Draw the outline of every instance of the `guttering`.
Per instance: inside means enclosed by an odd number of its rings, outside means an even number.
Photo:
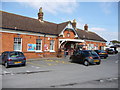
[[[36,33],[48,35],[53,35],[58,36],[58,34],[54,34],[46,33],[39,32],[29,31],[25,30],[17,29],[8,28],[0,27],[0,29],[6,29],[18,31],[22,31],[25,32],[23,31],[27,32]]]

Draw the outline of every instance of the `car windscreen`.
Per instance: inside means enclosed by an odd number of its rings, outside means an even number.
[[[83,51],[84,56],[88,57],[89,55],[90,57],[90,53],[87,51]]]
[[[106,53],[106,51],[102,50],[101,49],[101,53]]]
[[[109,49],[108,51],[113,51],[113,49]]]
[[[22,52],[10,52],[9,56],[10,54],[10,57],[23,57],[24,56]]]
[[[94,56],[98,56],[98,54],[94,51],[89,51],[90,54]]]
[[[102,51],[100,50],[95,50],[95,52],[100,53]]]

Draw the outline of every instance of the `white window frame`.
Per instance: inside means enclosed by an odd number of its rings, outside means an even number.
[[[34,52],[43,52],[42,49],[42,39],[38,39],[41,40],[41,49],[39,50],[37,50],[37,38],[36,41],[36,51]]]
[[[55,52],[54,48],[55,50],[55,40],[50,40],[50,50],[49,48],[50,52]],[[53,50],[51,50],[51,41],[54,41],[53,46]]]
[[[14,49],[14,51],[22,51],[22,38],[18,37],[14,37],[14,45],[15,43],[15,38],[20,38],[21,39],[21,43],[20,48],[21,46],[20,50],[15,50],[15,46]],[[18,42],[17,43],[18,45]]]

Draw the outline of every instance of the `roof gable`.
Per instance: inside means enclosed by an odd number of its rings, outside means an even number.
[[[78,37],[76,30],[74,29],[71,23],[71,21],[67,21],[69,22],[63,23],[64,26],[62,26],[64,27],[59,30],[59,35],[63,35],[65,30],[69,30],[69,29],[73,31],[75,33],[75,37]],[[61,25],[62,25],[62,24],[61,24]]]

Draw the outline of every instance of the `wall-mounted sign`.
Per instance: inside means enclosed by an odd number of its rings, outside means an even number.
[[[47,51],[48,49],[48,44],[45,44],[44,47],[44,51]]]
[[[36,49],[36,44],[28,44],[27,47],[27,51],[35,51]]]

